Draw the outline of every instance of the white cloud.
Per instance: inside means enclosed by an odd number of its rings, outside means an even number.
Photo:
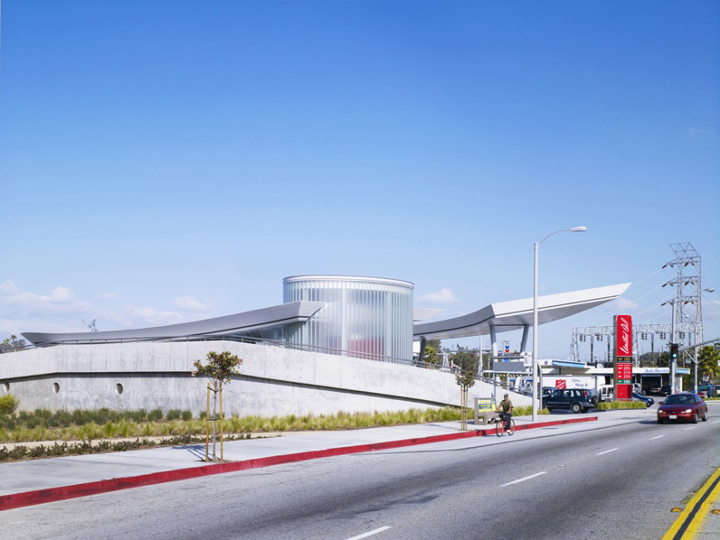
[[[142,326],[149,325],[155,326],[160,325],[175,324],[183,321],[183,317],[179,313],[161,310],[154,306],[125,306],[125,313],[134,323],[141,323]]]
[[[626,311],[638,308],[638,304],[626,298],[621,297],[617,299],[617,307],[622,311]]]
[[[440,291],[435,292],[431,293],[421,296],[418,300],[420,302],[425,302],[439,304],[445,304],[456,303],[459,301],[454,295],[451,289],[447,288],[441,288]]]
[[[198,300],[191,296],[184,296],[174,300],[173,305],[180,310],[192,312],[206,312],[211,310],[216,306],[213,302],[207,299],[203,302]]]
[[[127,328],[138,328],[183,322],[184,318],[180,313],[161,309],[154,306],[139,306],[127,305],[118,310],[99,309],[92,302],[78,298],[72,290],[66,287],[56,287],[48,294],[39,294],[20,290],[18,286],[10,279],[0,283],[0,338],[13,334],[18,335],[23,332],[85,332],[87,328],[83,321],[97,320],[96,326],[99,331]],[[118,299],[115,294],[102,294],[97,299],[107,300]],[[206,304],[187,302],[196,307]]]
[[[82,318],[95,318],[95,309],[91,303],[78,299],[72,290],[66,287],[58,287],[54,289],[47,295],[21,291],[13,281],[7,280],[0,284],[0,332],[13,333],[17,334],[24,331],[76,331],[80,329]]]
[[[68,288],[64,287],[59,287],[54,289],[51,293],[50,297],[40,296],[44,300],[48,300],[54,303],[61,303],[68,304],[74,301],[75,297],[73,291]]]
[[[105,293],[97,296],[96,298],[100,300],[118,300],[119,296],[113,293]]]
[[[0,314],[21,315],[35,313],[67,313],[90,307],[89,303],[77,299],[71,289],[64,287],[58,287],[52,290],[49,295],[40,295],[33,293],[20,291],[13,281],[8,280],[0,284],[0,305],[2,310]]]
[[[690,128],[687,130],[689,137],[694,138],[701,136],[710,136],[715,135],[715,130],[696,128]]]

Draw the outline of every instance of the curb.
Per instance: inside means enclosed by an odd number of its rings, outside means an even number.
[[[479,436],[495,435],[495,428],[485,428],[470,431],[394,441],[358,445],[274,456],[234,462],[220,463],[202,466],[92,482],[32,491],[0,496],[0,511],[81,497],[132,488],[226,473],[342,455],[367,452],[463,439]],[[598,417],[586,417],[516,426],[516,431],[598,420]]]

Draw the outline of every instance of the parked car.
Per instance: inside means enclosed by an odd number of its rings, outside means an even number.
[[[667,396],[671,394],[671,385],[663,385],[660,390],[660,395],[665,396]]]
[[[604,385],[599,388],[599,401],[614,401],[614,389],[613,385]]]
[[[706,392],[704,391],[699,391],[698,394],[701,398],[706,399],[708,396]]]
[[[591,390],[581,389],[557,389],[548,395],[543,395],[543,408],[547,408],[549,412],[555,409],[569,409],[575,413],[586,412],[591,408],[595,407],[597,403],[597,397],[592,395]]]
[[[632,395],[633,399],[638,400],[645,402],[646,406],[648,408],[654,404],[654,399],[637,393],[638,392],[633,392]]]
[[[698,394],[700,394],[704,391],[706,393],[706,397],[713,397],[715,392],[715,386],[709,383],[703,383],[698,385],[697,390],[698,390]]]
[[[658,408],[657,413],[657,419],[658,423],[675,420],[689,420],[696,424],[700,418],[703,421],[707,421],[707,414],[708,410],[707,405],[699,395],[691,393],[677,393],[671,395],[664,400]]]

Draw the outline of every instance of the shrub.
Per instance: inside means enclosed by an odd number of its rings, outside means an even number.
[[[17,398],[11,394],[7,394],[0,397],[0,415],[4,414],[9,415],[13,413],[18,408],[19,402]]]
[[[513,416],[528,416],[532,414],[532,405],[526,405],[524,406],[518,406],[513,408]],[[537,414],[542,415],[547,415],[551,413],[545,408],[541,408],[543,409],[538,408]]]
[[[163,416],[163,411],[159,408],[158,408],[151,410],[148,416],[148,420],[152,422],[156,422],[162,420]]]
[[[622,401],[618,400],[616,401],[606,402],[602,402],[598,403],[597,408],[599,410],[609,410],[632,409],[646,409],[647,407],[645,403],[641,401]]]
[[[166,415],[166,419],[169,421],[174,420],[181,418],[181,411],[177,409],[170,409]]]
[[[129,419],[139,423],[144,422],[147,420],[147,411],[144,409],[139,409],[139,410],[128,413]]]
[[[186,421],[186,422],[191,420],[192,418],[192,412],[188,410],[184,410],[186,411],[182,411],[181,415],[183,420]]]

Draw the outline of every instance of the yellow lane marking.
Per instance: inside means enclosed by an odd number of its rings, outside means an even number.
[[[664,535],[662,540],[689,540],[698,532],[702,530],[701,526],[704,519],[708,514],[708,510],[710,506],[720,495],[720,468],[718,468],[710,477],[702,487],[690,500],[666,534]]]

